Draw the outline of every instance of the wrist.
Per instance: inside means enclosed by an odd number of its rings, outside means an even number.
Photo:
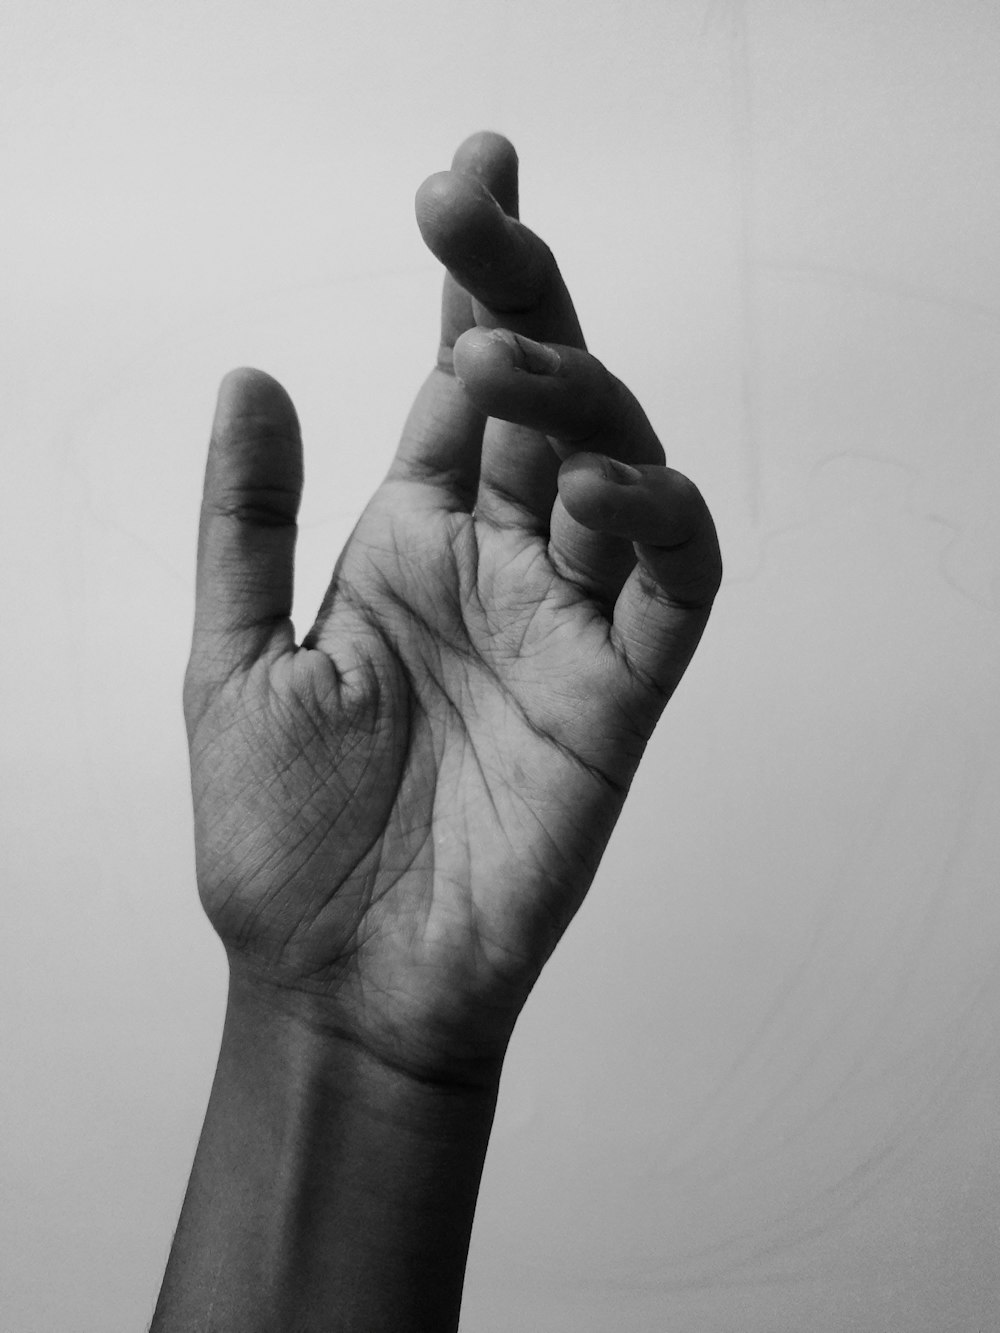
[[[495,1023],[473,1016],[456,1023],[454,1011],[445,1016],[421,1011],[415,1004],[405,1020],[376,1003],[366,1003],[363,984],[333,992],[312,990],[277,979],[242,957],[229,952],[229,996],[226,1025],[233,1041],[242,1032],[253,1042],[272,1030],[301,1055],[304,1069],[318,1076],[326,1064],[356,1076],[360,1085],[396,1090],[403,1096],[410,1090],[418,1101],[421,1090],[431,1102],[435,1094],[453,1096],[465,1093],[496,1096],[508,1042],[517,1015],[500,1016]],[[349,988],[359,992],[362,999],[344,997]]]
[[[493,1105],[502,1073],[503,1055],[460,1057],[453,1052],[442,1052],[431,1038],[409,1033],[405,1041],[391,1040],[361,1030],[353,1020],[345,1017],[337,1003],[299,990],[262,981],[231,965],[219,1073],[255,1068],[256,1078],[269,1083],[274,1079],[299,1098],[310,1097],[355,1105],[360,1111],[369,1106],[379,1116],[388,1116],[398,1106],[410,1126],[421,1123],[425,1114],[433,1120],[434,1108],[459,1103]]]
[[[154,1329],[158,1331],[207,1329],[206,1312],[212,1311],[212,1329],[250,1333],[282,1327],[325,1332],[364,1326],[371,1333],[437,1333],[457,1327],[463,1276],[478,1189],[495,1107],[497,1084],[473,1086],[418,1077],[386,1064],[352,1037],[337,1035],[302,1011],[294,997],[280,996],[233,970],[218,1069]]]

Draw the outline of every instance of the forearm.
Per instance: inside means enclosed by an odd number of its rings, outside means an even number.
[[[463,1278],[479,1183],[495,1107],[496,1087],[454,1088],[420,1082],[388,1069],[354,1045],[321,1034],[288,1012],[280,1015],[248,985],[232,984],[219,1061],[206,1117],[151,1333],[342,1333],[347,1330],[442,1333],[457,1328]]]

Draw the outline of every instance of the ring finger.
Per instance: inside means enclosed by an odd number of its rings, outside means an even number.
[[[563,462],[578,453],[598,454],[631,465],[663,465],[664,451],[643,409],[630,391],[595,358],[579,348],[538,343],[508,330],[476,329],[462,335],[455,347],[455,368],[471,400],[483,411],[541,439],[545,453],[553,459],[556,477],[545,521],[551,560],[560,573],[607,606],[613,605],[636,561],[632,542],[613,530],[603,531],[572,516],[558,493],[558,473]],[[573,483],[575,494],[581,482],[579,476]],[[492,522],[490,513],[480,515]]]

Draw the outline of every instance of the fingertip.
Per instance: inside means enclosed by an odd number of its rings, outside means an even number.
[[[215,418],[217,424],[238,419],[250,418],[262,422],[271,422],[276,429],[298,433],[299,425],[296,411],[290,396],[281,383],[265,371],[245,366],[232,369],[223,376],[217,394]]]
[[[497,175],[513,173],[516,177],[518,165],[518,155],[512,142],[497,131],[483,130],[474,133],[466,138],[455,151],[452,163],[453,170],[465,173]]]
[[[626,539],[651,551],[678,555],[697,546],[700,558],[719,551],[715,529],[708,506],[696,485],[684,474],[658,463],[634,467],[606,455],[580,451],[563,462],[559,475],[559,492],[568,513],[584,526]]]
[[[515,371],[552,378],[558,375],[562,366],[562,357],[557,347],[531,339],[505,328],[490,328],[478,326],[464,332],[455,343],[454,353],[456,374],[462,379],[482,378],[485,373],[492,380],[498,372],[506,376]]]
[[[619,486],[632,486],[643,482],[643,474],[641,470],[606,454],[588,451],[578,451],[567,459],[562,466],[561,474],[567,482],[578,474],[603,484],[610,483]]]
[[[442,170],[429,175],[417,189],[415,197],[415,209],[418,221],[427,215],[440,213],[450,195],[454,173],[450,170]]]
[[[630,526],[636,498],[635,492],[644,479],[641,472],[604,454],[579,450],[563,460],[558,477],[559,494],[568,514],[589,529],[626,537],[632,536],[625,529]]]
[[[420,185],[415,198],[415,211],[417,223],[425,243],[442,262],[460,260],[468,263],[485,247],[494,247],[506,239],[506,228],[503,209],[486,184],[475,176],[449,170],[432,174]]]
[[[476,387],[482,379],[492,380],[497,374],[506,375],[514,367],[514,351],[499,330],[493,330],[478,326],[464,332],[457,340],[454,347],[454,369],[457,378],[469,387]]]
[[[455,152],[450,170],[434,172],[424,180],[416,192],[415,205],[418,219],[432,220],[446,210],[465,207],[468,212],[482,207],[484,196],[512,216],[516,216],[517,208],[519,159],[514,146],[505,136],[493,131],[484,130],[475,133],[464,140]]]
[[[635,670],[636,679],[654,683],[661,704],[666,702],[682,677],[701,638],[722,580],[722,559],[714,520],[700,491],[688,477],[665,467],[646,472],[644,488],[654,505],[641,504],[629,525],[636,556],[636,567],[620,593],[614,612],[614,637]]]
[[[504,135],[491,131],[481,131],[466,139],[455,153],[452,165],[453,171],[474,177],[482,181],[503,210],[510,216],[517,217],[519,210],[519,160],[514,146]]]
[[[639,538],[636,547],[639,562],[667,599],[677,608],[706,612],[711,608],[722,582],[723,562],[716,526],[709,507],[697,485],[685,474],[669,469],[662,469],[665,475],[657,486],[661,528],[652,522]]]
[[[218,394],[219,402],[239,400],[255,405],[263,406],[276,403],[291,407],[291,399],[281,383],[267,372],[254,367],[242,366],[230,370],[223,377],[220,383]]]

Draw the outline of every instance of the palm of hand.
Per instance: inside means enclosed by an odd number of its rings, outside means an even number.
[[[215,718],[196,770],[204,791],[201,880],[206,907],[224,939],[281,984],[336,999],[385,1046],[399,1046],[398,1026],[433,1022],[451,1047],[464,1041],[462,1026],[474,1012],[478,1040],[503,1046],[510,1023],[591,882],[660,702],[648,695],[639,721],[625,705],[624,691],[638,692],[609,637],[607,621],[591,601],[555,571],[543,543],[462,515],[408,506],[418,497],[387,486],[369,509],[345,551],[319,643],[257,664],[217,700],[226,722]],[[498,1025],[491,1035],[482,1026],[490,1014]],[[234,725],[246,743],[233,745]]]
[[[686,480],[662,466],[662,450],[635,401],[588,354],[563,345],[559,378],[524,373],[525,340],[455,342],[456,333],[498,321],[451,276],[446,281],[445,338],[468,382],[434,371],[415,407],[395,464],[348,541],[314,630],[296,647],[290,620],[292,543],[301,476],[294,411],[277,385],[256,373],[231,378],[210,451],[199,561],[199,608],[186,692],[202,900],[235,965],[284,996],[309,997],[312,1015],[394,1063],[426,1072],[499,1056],[537,974],[586,893],[655,720],[698,642],[718,580],[717,545],[704,503]],[[571,440],[583,434],[615,456],[643,464],[640,486],[610,486],[599,457],[579,454],[562,467],[546,436]],[[582,341],[558,273],[544,282],[550,305],[519,321]],[[520,422],[485,435],[484,417]]]

